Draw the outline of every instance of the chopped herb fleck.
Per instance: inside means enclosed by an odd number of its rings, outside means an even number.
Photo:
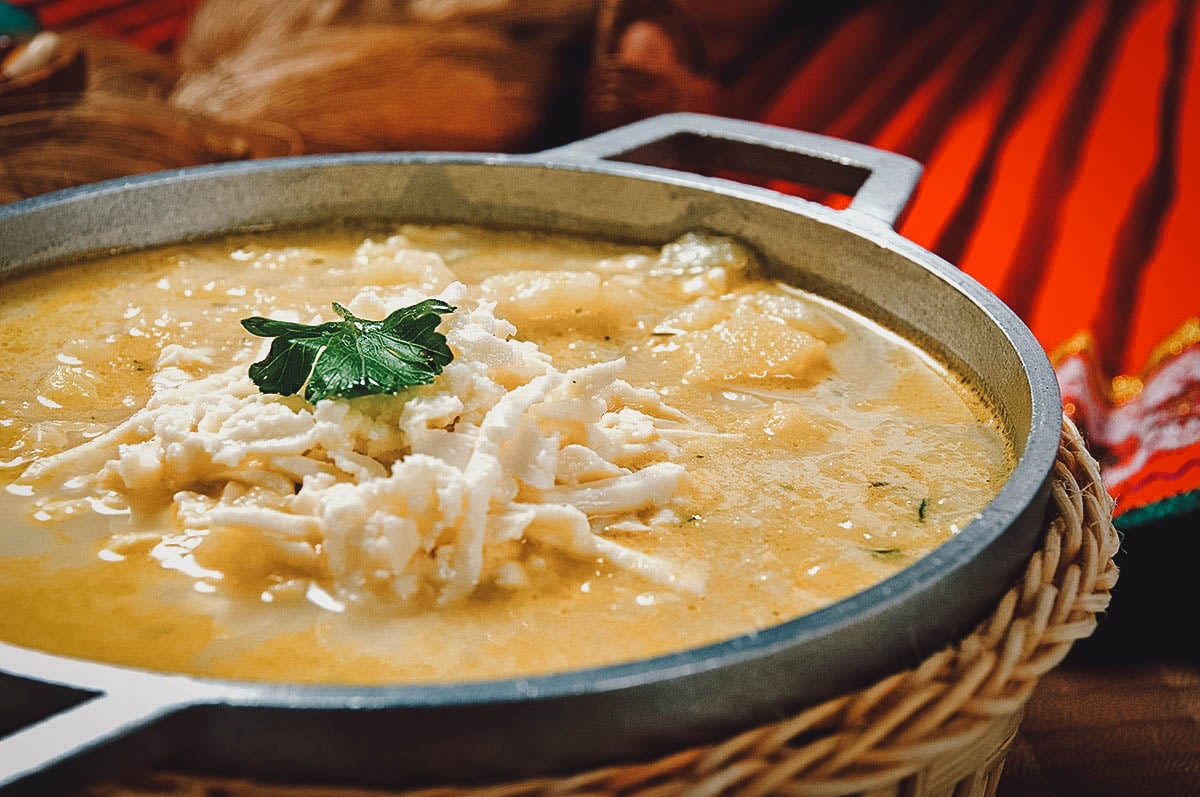
[[[928,501],[928,499],[922,499],[919,505],[918,510],[918,518],[919,522],[924,522],[926,518],[926,512]]]

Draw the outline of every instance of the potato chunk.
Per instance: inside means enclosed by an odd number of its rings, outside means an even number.
[[[526,270],[496,275],[483,281],[480,286],[483,297],[497,303],[497,314],[521,329],[549,324],[568,325],[577,329],[604,329],[627,321],[630,315],[642,311],[647,303],[641,290],[645,277],[636,274],[614,275],[603,278],[594,271],[538,271]]]
[[[807,332],[793,327],[781,318],[757,312],[746,306],[739,306],[730,317],[709,328],[686,334],[684,348],[694,359],[695,364],[687,373],[687,378],[711,382],[733,381],[774,377],[799,377],[824,359],[825,342]]]

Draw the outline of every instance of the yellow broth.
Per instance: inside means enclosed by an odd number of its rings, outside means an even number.
[[[105,257],[9,280],[0,299],[0,458],[8,491],[0,494],[0,640],[58,653],[149,668],[237,678],[342,683],[441,682],[537,674],[641,658],[728,638],[805,614],[889,577],[962,530],[993,497],[1012,468],[1011,453],[994,415],[963,381],[916,348],[865,319],[813,296],[799,297],[845,333],[825,347],[820,362],[791,377],[748,372],[726,379],[695,375],[697,351],[655,327],[688,301],[678,290],[656,290],[630,303],[595,311],[584,307],[516,322],[518,337],[537,342],[561,368],[626,356],[630,384],[656,389],[669,404],[727,434],[686,440],[679,456],[688,476],[672,502],[679,523],[653,532],[614,532],[615,539],[704,574],[702,594],[673,590],[597,561],[540,554],[523,590],[483,586],[465,600],[447,605],[370,602],[335,612],[307,600],[264,602],[254,567],[216,587],[143,554],[113,555],[106,542],[131,524],[129,516],[46,502],[16,481],[28,463],[68,448],[115,425],[147,402],[152,367],[166,343],[209,347],[217,370],[262,344],[241,330],[238,319],[287,307],[306,320],[369,285],[391,286],[403,275],[361,267],[354,257],[366,231],[342,229],[238,234],[221,240]],[[582,271],[654,259],[659,250],[531,233],[406,226],[373,235],[379,241],[398,230],[413,248],[439,253],[455,277],[469,284],[514,271]],[[738,289],[798,297],[799,293],[756,277]]]

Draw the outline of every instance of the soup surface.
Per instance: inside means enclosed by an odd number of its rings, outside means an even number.
[[[640,658],[739,635],[812,611],[891,576],[964,528],[993,497],[1013,466],[999,423],[961,380],[897,337],[844,309],[762,277],[752,256],[730,240],[690,234],[657,250],[519,232],[404,226],[258,233],[94,260],[7,281],[0,299],[0,457],[5,490],[0,496],[0,639],[29,647],[135,666],[235,678],[355,683],[448,681],[527,675]],[[238,322],[256,314],[306,323],[337,320],[331,301],[371,320],[431,296],[455,306],[439,323],[454,358],[432,382],[394,395],[315,401],[261,393],[245,374],[267,345]]]

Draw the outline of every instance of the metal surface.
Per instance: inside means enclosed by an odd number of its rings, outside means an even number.
[[[302,224],[341,218],[381,218],[531,228],[659,244],[691,229],[738,236],[757,249],[773,274],[858,309],[922,343],[973,378],[999,410],[1020,456],[1014,475],[976,521],[933,553],[886,581],[818,612],[725,642],[642,661],[542,677],[439,686],[341,687],[235,682],[145,672],[0,645],[0,717],[13,713],[14,697],[37,692],[46,718],[0,740],[0,792],[46,794],[124,765],[168,757],[173,765],[263,778],[387,785],[495,779],[645,757],[768,721],[916,662],[970,628],[1013,581],[1039,536],[1050,470],[1057,450],[1061,413],[1055,377],[1038,343],[1008,308],[956,269],[891,230],[917,179],[920,167],[906,158],[833,139],[704,116],[663,116],[536,156],[387,154],[281,159],[184,170],[84,187],[0,208],[0,276],[89,252],[156,245],[238,229]],[[803,181],[854,195],[849,208],[841,212],[768,190],[662,168],[697,163]]]

